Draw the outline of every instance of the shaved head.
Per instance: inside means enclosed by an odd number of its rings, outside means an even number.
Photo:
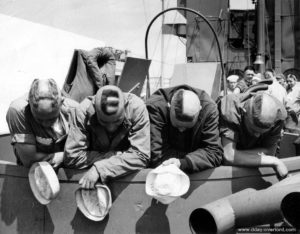
[[[257,129],[257,133],[259,129],[261,130],[265,130],[269,129],[273,127],[277,121],[282,120],[286,120],[287,114],[285,109],[281,102],[280,102],[274,97],[265,93],[257,94],[252,97],[245,102],[246,116],[251,126],[249,126]]]
[[[196,94],[193,91],[181,89],[177,91],[176,91],[172,98],[171,102],[170,113],[170,117],[172,124],[174,127],[183,128],[191,128],[196,124],[201,109],[201,105],[200,100]]]
[[[32,107],[37,107],[39,101],[45,99],[49,99],[47,100],[53,101],[53,105],[58,105],[61,100],[61,93],[57,86],[56,82],[52,79],[35,79],[32,83],[30,88],[29,95],[29,103],[34,106]]]
[[[41,124],[46,127],[50,126],[55,122],[58,117],[60,112],[60,108],[62,104],[62,100],[61,93],[56,83],[53,79],[35,79],[32,83],[30,89],[28,98],[31,111],[35,119]]]

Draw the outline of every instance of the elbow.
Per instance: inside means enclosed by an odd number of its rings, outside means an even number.
[[[39,161],[35,158],[33,158],[25,157],[28,155],[19,154],[18,153],[19,157],[17,157],[21,163],[20,165],[25,166],[23,167],[30,168],[35,162]]]
[[[224,152],[223,163],[223,165],[230,166],[234,165],[234,158],[233,154],[227,153],[229,152]]]
[[[22,162],[23,166],[27,168],[30,168],[33,164],[35,162],[27,161],[26,162]]]
[[[20,160],[23,166],[27,168],[29,168],[37,161],[31,160],[21,160],[23,159]]]
[[[150,157],[151,159],[150,153],[143,153],[139,151],[138,150],[137,154],[140,160],[144,163],[145,167],[148,167],[150,163]]]

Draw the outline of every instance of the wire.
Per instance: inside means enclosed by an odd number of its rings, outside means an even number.
[[[226,96],[227,87],[224,67],[223,58],[221,50],[219,41],[216,32],[206,17],[200,13],[194,10],[189,8],[179,7],[174,7],[165,10],[156,15],[151,21],[147,28],[145,38],[145,51],[146,59],[148,59],[148,35],[151,27],[153,23],[158,17],[167,12],[173,10],[182,10],[194,13],[200,17],[206,22],[214,36],[214,38],[217,44],[218,51],[220,62],[222,73],[223,83],[225,91],[224,95],[225,94]],[[146,98],[148,98],[150,95],[149,75],[148,73],[146,78],[147,80],[146,84],[147,84],[146,94]]]

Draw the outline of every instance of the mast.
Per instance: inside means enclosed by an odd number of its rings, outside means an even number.
[[[257,52],[256,59],[254,63],[256,66],[257,71],[263,74],[265,70],[265,0],[257,0],[256,6],[257,24]]]
[[[164,35],[162,32],[161,37],[161,74],[159,80],[159,88],[162,88],[163,84],[164,70],[164,62],[163,64],[164,58]],[[165,22],[165,16],[163,13],[162,18],[162,29]],[[162,0],[162,11],[166,10],[165,9],[164,2],[164,0]]]
[[[275,55],[275,67],[276,71],[281,72],[281,62],[282,54],[281,56],[282,44],[281,37],[282,33],[281,24],[281,0],[276,0],[275,3],[275,27],[274,31]]]

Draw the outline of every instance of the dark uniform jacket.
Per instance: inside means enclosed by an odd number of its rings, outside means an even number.
[[[167,159],[175,157],[180,159],[181,163],[181,169],[188,171],[193,172],[215,167],[221,164],[223,156],[223,150],[220,142],[218,125],[219,117],[217,106],[205,91],[185,85],[164,89],[159,89],[148,99],[147,104],[151,126],[151,166],[156,166]],[[200,100],[202,108],[199,115],[198,121],[194,127],[183,132],[179,132],[176,128],[173,127],[170,121],[170,104],[172,96],[177,90],[181,88],[194,91],[198,96]]]
[[[258,136],[254,136],[253,134],[249,133],[244,123],[244,111],[242,111],[244,104],[246,100],[242,102],[239,100],[244,96],[240,95],[231,94],[226,96],[221,100],[219,104],[220,122],[219,126],[220,128],[220,136],[224,137],[233,141],[236,143],[236,149],[241,150],[251,149],[259,147],[276,147],[277,144],[281,137],[281,132],[284,125],[284,121],[277,121],[275,125],[271,129],[264,133]],[[281,112],[285,113],[284,108]]]
[[[71,113],[70,126],[69,134],[66,142],[64,163],[65,167],[83,169],[91,166],[94,164],[100,174],[101,180],[104,184],[109,179],[118,177],[143,168],[147,166],[150,158],[150,124],[148,112],[146,107],[142,100],[135,95],[128,93],[124,93],[125,103],[125,118],[122,124],[113,135],[109,136],[103,126],[98,123],[95,108],[95,96],[86,98],[75,111]]]

